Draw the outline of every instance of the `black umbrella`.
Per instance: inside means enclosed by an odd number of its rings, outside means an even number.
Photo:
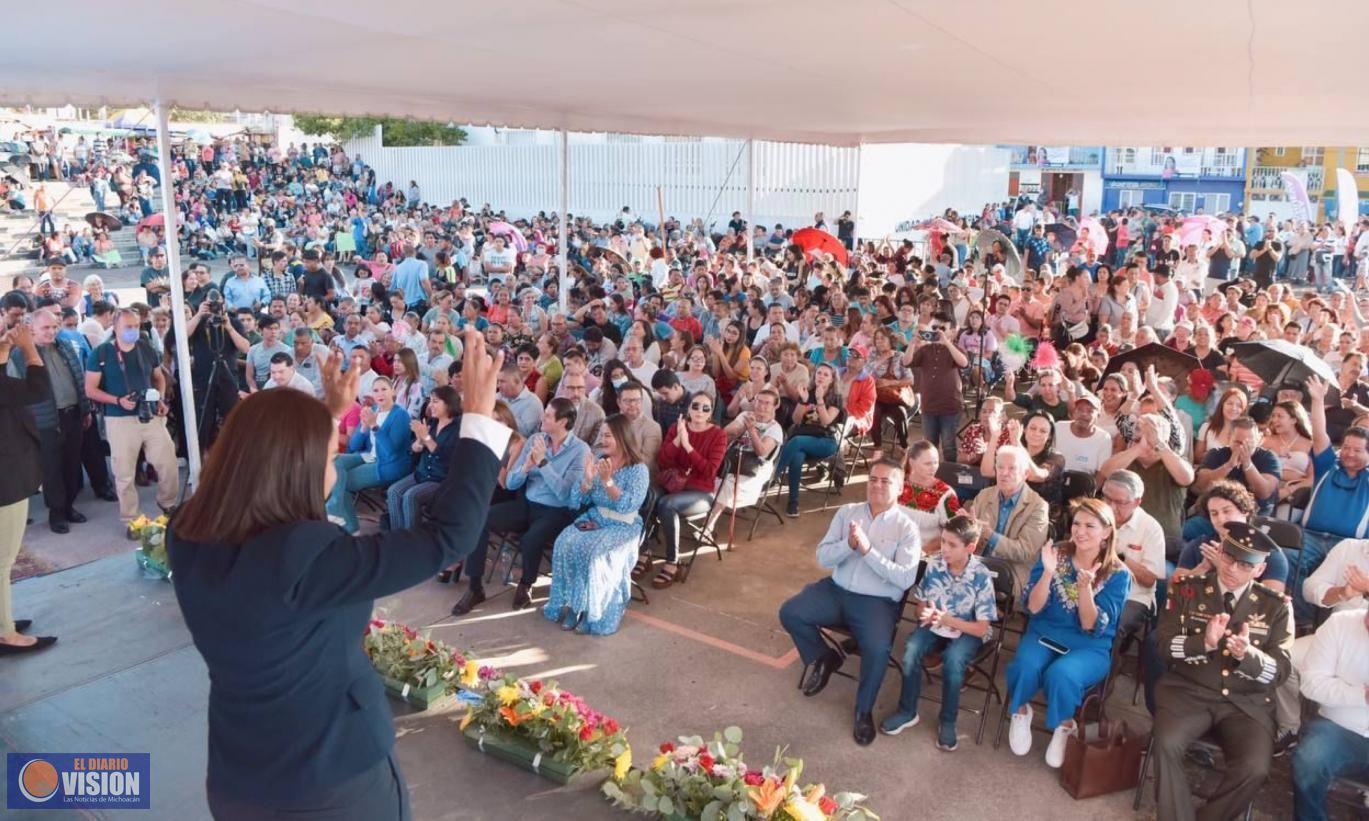
[[[95,229],[110,232],[119,231],[123,226],[122,221],[116,216],[106,213],[97,211],[85,214],[85,221]]]
[[[1272,339],[1237,343],[1231,346],[1231,355],[1253,372],[1268,386],[1274,388],[1289,382],[1301,385],[1310,376],[1316,375],[1326,381],[1331,389],[1328,399],[1334,399],[1334,393],[1338,391],[1338,375],[1331,365],[1309,348],[1303,345],[1291,343],[1281,339]]]
[[[1160,343],[1151,343],[1117,355],[1109,360],[1105,375],[1119,371],[1128,362],[1134,363],[1143,375],[1149,366],[1153,365],[1158,376],[1167,376],[1184,385],[1190,372],[1202,367],[1200,360],[1193,356]]]
[[[1075,229],[1064,223],[1053,223],[1045,226],[1044,230],[1047,236],[1054,233],[1059,246],[1060,247],[1067,250],[1073,246],[1077,238],[1077,233]]]

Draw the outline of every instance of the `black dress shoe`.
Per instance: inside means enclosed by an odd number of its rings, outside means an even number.
[[[451,614],[458,616],[467,614],[476,606],[484,602],[486,597],[482,589],[470,588],[462,597],[451,609]]]
[[[569,632],[577,632],[584,622],[585,616],[585,612],[581,612],[571,617],[569,617],[562,626],[562,630]]]
[[[436,578],[437,581],[442,584],[448,584],[451,582],[453,574],[450,569],[445,569],[440,571]]]
[[[67,521],[76,524],[82,524],[87,522],[88,518],[78,511],[73,508],[69,508],[66,515]]]
[[[863,713],[856,716],[853,732],[854,739],[859,746],[867,746],[872,743],[876,736],[875,725],[871,713]]]
[[[531,605],[530,585],[519,584],[513,597],[512,610],[521,610],[529,608]]]
[[[98,499],[108,502],[117,502],[118,498],[117,493],[111,489],[106,489],[95,494]]]
[[[67,522],[50,520],[49,527],[52,532],[60,535],[64,535],[70,533],[70,528]]]
[[[56,643],[57,637],[48,636],[46,637],[38,637],[33,645],[22,646],[0,643],[0,656],[15,655],[40,650],[50,646]]]
[[[841,658],[834,653],[829,652],[817,660],[812,666],[807,677],[803,683],[802,689],[803,695],[812,697],[822,691],[827,685],[832,675],[841,665]]]
[[[14,630],[17,632],[22,632],[32,625],[32,621],[28,619],[20,619],[14,621]]]

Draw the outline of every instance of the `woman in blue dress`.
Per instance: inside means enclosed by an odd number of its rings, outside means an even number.
[[[631,595],[631,574],[643,525],[638,512],[645,500],[649,483],[648,467],[643,463],[626,417],[616,413],[605,420],[600,437],[601,457],[596,461],[592,454],[587,457],[583,481],[572,490],[571,508],[590,503],[589,509],[561,532],[554,545],[552,560],[553,570],[550,597],[544,608],[544,616],[560,624],[562,628],[584,634],[609,635],[617,630]]]
[[[1053,769],[1062,766],[1067,739],[1077,731],[1072,716],[1082,702],[1085,691],[1102,680],[1108,672],[1117,625],[1131,585],[1131,575],[1117,554],[1115,517],[1110,506],[1097,498],[1085,498],[1074,503],[1070,539],[1057,545],[1046,544],[1032,570],[1025,599],[1030,619],[1016,654],[1007,670],[1009,709],[1013,711],[1009,735],[1010,748],[1016,755],[1027,755],[1032,744],[1032,698],[1044,688],[1047,706],[1046,727],[1054,732],[1044,758]]]

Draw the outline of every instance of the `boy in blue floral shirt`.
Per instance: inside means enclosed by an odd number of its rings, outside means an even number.
[[[993,574],[973,551],[980,535],[980,524],[972,517],[962,514],[950,519],[942,528],[939,554],[927,558],[926,572],[912,596],[922,605],[919,614],[921,626],[908,637],[902,662],[903,682],[897,711],[882,722],[880,731],[891,736],[919,723],[918,706],[922,684],[922,661],[929,652],[941,652],[943,661],[943,689],[936,746],[940,751],[953,752],[958,748],[956,729],[959,701],[966,668],[990,635],[992,622],[997,618]]]

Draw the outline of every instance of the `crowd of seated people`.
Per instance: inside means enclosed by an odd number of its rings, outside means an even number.
[[[830,575],[799,592],[779,612],[807,668],[803,691],[814,696],[841,664],[818,630],[844,624],[862,650],[854,737],[863,745],[916,724],[921,691],[906,678],[897,711],[876,724],[872,714],[906,593],[919,623],[896,656],[905,672],[941,651],[948,689],[998,625],[983,565],[990,560],[1012,574],[1023,635],[1006,667],[1009,747],[1029,752],[1033,717],[1044,697],[1047,763],[1058,767],[1083,697],[1107,677],[1115,649],[1133,642],[1142,648],[1147,707],[1154,713],[1161,817],[1181,817],[1191,801],[1174,765],[1190,742],[1213,728],[1235,755],[1213,808],[1236,808],[1260,787],[1272,754],[1294,748],[1297,722],[1273,705],[1293,680],[1323,711],[1293,755],[1300,812],[1310,817],[1351,749],[1363,761],[1365,706],[1345,703],[1346,676],[1359,693],[1364,677],[1339,662],[1364,645],[1364,617],[1339,614],[1317,627],[1326,610],[1362,607],[1369,592],[1369,405],[1369,295],[1341,285],[1324,293],[1246,278],[1224,237],[1170,258],[1176,226],[1157,223],[1144,249],[1106,266],[1091,248],[1067,247],[1028,226],[1036,263],[1010,276],[995,252],[971,260],[947,244],[925,259],[912,244],[852,244],[849,262],[780,245],[749,256],[734,226],[722,237],[668,220],[659,240],[635,227],[573,219],[566,277],[555,266],[556,215],[517,222],[529,249],[517,252],[488,229],[506,215],[459,201],[444,207],[412,201],[337,151],[246,147],[178,160],[177,182],[190,236],[206,223],[220,224],[234,253],[257,259],[260,273],[235,260],[232,288],[195,266],[183,273],[191,311],[220,291],[231,296],[241,390],[313,386],[320,357],[340,355],[361,372],[357,402],[338,422],[337,480],[327,511],[352,532],[364,528],[358,497],[380,494],[386,527],[410,527],[446,470],[461,389],[461,330],[476,329],[505,357],[499,413],[515,431],[478,549],[441,579],[467,583],[451,612],[463,616],[486,603],[485,572],[497,552],[515,557],[513,609],[531,609],[539,575],[552,572],[544,616],[569,630],[602,636],[617,631],[635,579],[665,589],[685,578],[686,542],[719,538],[722,520],[772,494],[790,515],[832,517],[815,559]],[[18,280],[5,309],[90,316],[96,336],[108,302],[86,305],[58,258],[42,278]],[[869,462],[864,503],[800,514],[815,479],[836,484],[862,442]],[[1276,380],[1242,345],[1263,340],[1293,342],[1324,365]],[[141,318],[170,369],[163,271],[153,250]],[[220,197],[208,181],[220,166],[245,171],[244,198]],[[954,699],[944,699],[934,736],[940,750],[956,750]],[[1296,542],[1270,540],[1266,516],[1297,527]],[[967,230],[1002,223],[989,208]],[[948,484],[947,467],[973,481]]]

